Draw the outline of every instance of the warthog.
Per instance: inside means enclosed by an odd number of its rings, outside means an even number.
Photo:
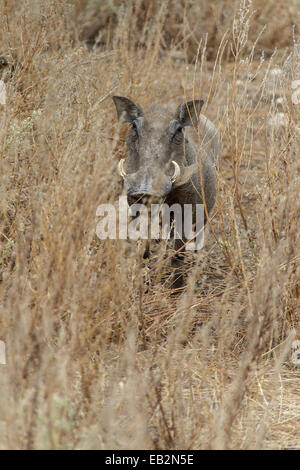
[[[204,224],[215,202],[216,196],[216,173],[220,151],[220,137],[213,123],[200,113],[204,102],[200,100],[190,101],[180,105],[175,112],[169,106],[153,105],[146,111],[126,97],[114,96],[113,100],[115,104],[119,120],[130,123],[132,127],[128,133],[126,141],[129,152],[128,157],[119,161],[119,172],[123,179],[123,184],[126,191],[129,205],[138,202],[155,202],[161,200],[170,206],[176,203],[183,208],[183,204],[192,204],[195,208],[197,204],[204,204],[205,208]],[[175,269],[173,287],[178,289],[183,283],[183,270],[184,246],[187,240],[183,237],[182,239],[175,239],[175,254],[172,258],[172,265]]]

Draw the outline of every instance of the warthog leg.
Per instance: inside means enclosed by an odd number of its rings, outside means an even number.
[[[171,287],[174,289],[179,289],[183,287],[184,283],[184,259],[185,251],[183,248],[181,251],[177,252],[184,244],[184,243],[185,242],[180,239],[175,239],[175,255],[172,257],[171,262],[172,269],[173,271],[172,276]]]

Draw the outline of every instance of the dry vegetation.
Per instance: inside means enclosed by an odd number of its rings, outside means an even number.
[[[146,1],[54,0],[14,1],[0,0],[0,53],[10,64],[1,70],[7,91],[7,104],[0,106],[0,338],[6,342],[8,364],[0,366],[0,449],[109,449],[300,448],[300,369],[291,362],[293,340],[300,339],[300,278],[299,221],[300,214],[299,105],[292,103],[292,80],[300,80],[300,45],[294,24],[299,25],[299,0],[243,1],[216,0],[209,2],[192,0]],[[142,246],[110,240],[100,242],[95,235],[97,205],[117,200],[121,187],[116,164],[125,153],[124,126],[118,125],[111,98],[113,94],[128,96],[145,107],[153,102],[181,101],[201,96],[207,101],[203,112],[216,124],[222,135],[218,205],[206,233],[205,249],[189,257],[187,287],[180,296],[172,296],[164,281],[170,274],[163,244],[158,248],[155,263],[142,263]]]

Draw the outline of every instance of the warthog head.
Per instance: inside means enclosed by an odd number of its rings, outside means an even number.
[[[127,136],[126,142],[129,150],[129,154],[126,160],[122,159],[119,163],[119,171],[124,181],[124,187],[127,192],[129,204],[139,201],[143,201],[166,198],[172,189],[186,183],[195,170],[195,165],[189,166],[184,160],[186,140],[182,131],[185,126],[197,126],[199,115],[204,101],[197,100],[184,103],[178,107],[175,115],[165,106],[153,106],[146,112],[129,99],[124,97],[114,96],[113,98],[117,111],[119,120],[130,123],[132,127]]]

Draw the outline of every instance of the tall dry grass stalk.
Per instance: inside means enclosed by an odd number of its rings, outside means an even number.
[[[25,1],[0,3],[0,28],[1,52],[11,65],[3,71],[7,92],[7,105],[0,105],[0,269],[0,340],[6,341],[7,365],[0,365],[0,449],[129,449],[280,448],[299,447],[299,367],[291,361],[293,340],[299,339],[300,258],[299,253],[299,105],[292,98],[294,82],[299,79],[299,43],[294,32],[294,43],[288,20],[299,15],[296,2],[263,2],[242,2],[233,10],[231,1],[210,1],[211,16],[196,1],[177,2],[173,10],[167,1],[159,7],[157,2],[108,2]],[[218,201],[205,236],[204,249],[187,257],[187,286],[180,297],[173,297],[166,284],[171,273],[165,244],[155,248],[150,264],[142,261],[143,246],[121,241],[99,241],[96,236],[96,209],[100,203],[115,202],[122,189],[116,169],[118,159],[126,155],[124,141],[125,129],[117,124],[111,98],[112,94],[129,96],[146,107],[153,102],[178,102],[200,96],[207,101],[203,112],[218,125],[224,146],[220,163]],[[82,39],[88,27],[95,29],[87,46]],[[100,32],[90,19],[92,14],[100,23]],[[198,36],[201,27],[206,25],[207,35]],[[281,27],[285,38],[274,35]],[[263,23],[269,23],[264,34]]]

